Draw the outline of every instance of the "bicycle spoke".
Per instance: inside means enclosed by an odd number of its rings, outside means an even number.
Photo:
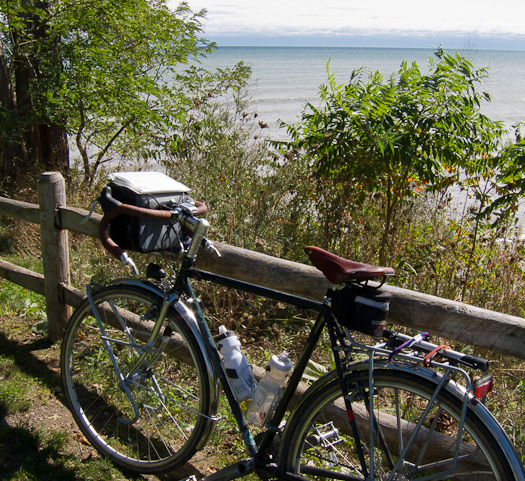
[[[472,478],[472,473],[478,473],[483,479],[508,480],[505,468],[499,468],[506,454],[498,450],[498,439],[492,431],[483,427],[483,422],[472,418],[461,420],[466,406],[462,399],[443,392],[439,384],[411,373],[400,373],[389,369],[374,371],[373,417],[369,415],[368,369],[349,374],[348,386],[352,386],[350,396],[368,472],[373,474],[372,479],[379,481],[394,480],[438,480],[455,479],[465,481]],[[346,419],[346,408],[341,396],[339,380],[334,375],[324,388],[313,389],[311,396],[302,400],[295,414],[288,422],[283,439],[283,453],[287,469],[311,479],[365,479],[356,450],[357,444]],[[465,411],[470,416],[483,412],[479,405],[477,411]],[[370,430],[375,433],[371,445]]]
[[[66,393],[76,420],[89,441],[98,449],[126,468],[140,472],[161,472],[182,465],[194,454],[197,444],[210,432],[212,419],[208,374],[202,359],[202,349],[197,348],[194,338],[184,321],[172,316],[164,321],[165,326],[154,326],[154,313],[159,312],[150,293],[129,287],[115,286],[100,291],[78,311],[65,337],[62,359]],[[156,342],[152,340],[153,329],[160,333]],[[95,308],[98,316],[92,315]],[[101,337],[100,324],[104,333]]]

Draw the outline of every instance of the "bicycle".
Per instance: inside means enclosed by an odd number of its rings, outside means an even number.
[[[524,480],[523,466],[510,441],[482,401],[492,386],[487,360],[431,343],[425,333],[410,337],[370,323],[361,314],[359,331],[373,335],[371,344],[358,342],[352,332],[356,326],[348,297],[356,289],[374,292],[393,273],[393,269],[352,262],[315,247],[306,248],[309,257],[334,285],[322,302],[313,301],[196,269],[195,260],[200,248],[217,250],[207,238],[209,223],[196,215],[205,211],[205,206],[178,205],[168,210],[147,210],[122,204],[105,214],[101,223],[101,242],[114,256],[132,264],[123,250],[111,240],[107,229],[112,217],[123,214],[179,223],[191,236],[174,279],[168,282],[159,268],[150,265],[148,275],[152,280],[120,279],[107,286],[89,284],[86,299],[74,312],[65,331],[61,354],[61,369],[65,395],[76,422],[92,446],[125,469],[145,474],[172,471],[182,466],[206,445],[219,418],[219,396],[221,386],[246,446],[247,458],[204,478],[208,481],[231,480],[254,472],[263,479],[303,480],[323,478],[345,480],[471,479]],[[270,298],[316,313],[316,321],[282,395],[265,417],[265,426],[256,438],[231,387],[219,353],[191,283],[192,278]],[[328,330],[335,368],[312,384],[289,413],[288,408],[324,329]],[[373,309],[385,301],[363,301]],[[481,373],[478,380],[471,380],[470,370]]]

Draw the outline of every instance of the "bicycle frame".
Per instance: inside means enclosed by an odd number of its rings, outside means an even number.
[[[301,380],[308,362],[317,344],[323,330],[327,326],[335,356],[337,374],[344,393],[346,389],[344,375],[346,369],[337,353],[343,338],[349,340],[352,350],[368,352],[368,368],[372,373],[375,363],[375,357],[386,358],[392,352],[385,348],[385,342],[374,346],[362,345],[355,341],[348,330],[343,334],[331,317],[329,304],[314,301],[197,269],[191,266],[180,268],[174,287],[165,294],[152,287],[148,288],[164,297],[159,316],[150,336],[147,346],[152,346],[159,336],[160,326],[170,306],[186,306],[185,298],[191,300],[193,317],[195,324],[192,328],[201,340],[211,372],[218,377],[242,436],[247,450],[248,458],[204,478],[207,481],[225,481],[237,478],[256,471],[261,474],[285,480],[305,479],[299,476],[277,470],[277,466],[268,464],[265,458],[266,452],[271,445],[292,398]],[[220,356],[190,281],[192,279],[201,280],[272,299],[307,310],[318,312],[316,321],[309,335],[302,353],[291,375],[281,400],[271,418],[265,424],[266,428],[258,448],[239,404],[236,400],[223,368]],[[464,376],[470,389],[470,378],[462,369],[449,365],[429,404],[429,409],[438,392],[451,378],[450,373]],[[132,394],[117,366],[116,362],[112,359],[115,370],[138,418],[138,410]],[[373,476],[373,462],[370,462],[372,472],[368,472],[360,443],[356,443],[365,477]],[[411,438],[404,448],[404,452],[408,451],[415,439],[425,419],[425,413],[418,422]],[[349,421],[355,437],[359,439],[357,428],[353,419],[351,401],[346,399]],[[146,361],[149,352],[140,347],[136,368],[128,373],[128,377]],[[132,279],[121,279],[114,282],[145,287],[143,282]],[[380,435],[374,416],[370,416],[370,434],[376,432]],[[414,356],[398,353],[395,360],[415,361]],[[101,329],[102,339],[112,356],[99,319],[96,319]],[[368,398],[370,412],[374,412],[373,395]],[[459,460],[459,435],[456,450],[454,465]],[[469,399],[467,388],[464,399],[464,413]],[[373,376],[370,375],[369,392],[373,392]],[[135,420],[120,420],[131,425]],[[91,302],[90,289],[87,295]],[[217,421],[221,416],[212,418]],[[183,311],[187,320],[187,311]],[[400,456],[399,464],[404,457]],[[462,421],[460,429],[464,429]],[[97,312],[93,305],[93,312]]]
[[[185,254],[173,286],[167,293],[136,280],[120,280],[114,282],[135,285],[153,290],[163,298],[158,318],[145,348],[137,348],[140,357],[127,377],[138,370],[148,357],[148,349],[154,345],[160,334],[161,325],[171,306],[187,306],[187,300],[191,300],[192,328],[203,348],[207,364],[212,373],[219,379],[246,446],[248,458],[203,478],[207,481],[228,481],[256,471],[261,477],[297,481],[305,478],[279,470],[275,464],[270,464],[267,454],[292,398],[301,380],[307,365],[325,327],[328,329],[335,360],[337,375],[340,381],[349,421],[356,442],[357,452],[365,479],[374,478],[373,450],[372,449],[369,473],[352,411],[352,402],[349,398],[345,378],[350,360],[349,351],[358,350],[368,353],[367,367],[370,373],[369,391],[373,395],[367,396],[371,438],[378,433],[380,443],[384,445],[374,412],[374,380],[372,375],[376,359],[388,357],[388,361],[379,361],[377,365],[385,366],[392,362],[392,350],[386,349],[385,342],[374,346],[363,345],[355,342],[347,328],[344,332],[331,313],[329,300],[318,302],[201,270],[193,267],[199,246],[204,242],[208,227],[207,221],[191,218],[183,218],[183,224],[191,227],[194,236],[188,250]],[[221,358],[190,281],[192,279],[207,281],[230,288],[269,298],[307,310],[312,310],[319,313],[281,399],[271,417],[265,424],[265,429],[258,447],[243,412],[235,397],[221,362]],[[460,443],[468,400],[472,397],[469,393],[471,382],[467,373],[462,369],[452,366],[445,366],[446,371],[439,382],[426,410],[419,420],[412,435],[397,462],[391,461],[392,467],[397,470],[415,439],[441,389],[455,376],[460,375],[466,379],[467,388],[463,396],[463,411],[455,454],[450,471],[452,472],[459,459]],[[113,366],[138,418],[138,408],[121,372],[112,356]],[[419,357],[396,352],[394,361],[404,360],[412,363],[410,369],[414,369],[414,363],[422,363]],[[112,357],[100,320],[97,319],[105,345]],[[97,312],[88,290],[88,295],[93,308],[93,312]],[[444,365],[431,361],[432,368]],[[339,354],[344,350],[344,358]],[[148,359],[148,365],[153,361]]]

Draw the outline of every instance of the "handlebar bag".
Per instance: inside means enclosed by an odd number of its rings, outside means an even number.
[[[186,202],[193,202],[188,193],[190,189],[183,184],[159,172],[125,172],[108,174],[109,185],[112,197],[121,203],[151,209],[169,209]],[[140,252],[151,252],[165,250],[176,252],[180,250],[187,237],[183,232],[180,223],[164,219],[156,220],[123,215],[119,215],[110,222],[109,231],[111,237],[122,249]]]
[[[352,284],[338,290],[332,290],[329,295],[331,302],[331,310],[341,325],[368,335],[378,337],[382,336],[389,308],[391,297],[389,292],[369,286],[357,284]]]

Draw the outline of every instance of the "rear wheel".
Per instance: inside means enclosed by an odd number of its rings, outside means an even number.
[[[134,286],[112,286],[98,290],[93,296],[93,307],[87,300],[75,311],[67,327],[62,345],[61,366],[65,395],[77,423],[89,442],[98,450],[126,469],[144,473],[160,472],[175,469],[189,460],[211,430],[213,395],[206,363],[196,338],[185,320],[174,308],[170,309],[155,342],[148,344],[162,301],[162,296]],[[101,322],[102,333],[96,318]]]
[[[370,393],[368,369],[346,375],[367,472],[366,479],[380,480],[443,479],[497,480],[502,481],[523,479],[520,463],[505,434],[481,403],[468,401],[464,426],[460,424],[463,402],[448,388],[442,389],[434,402],[430,402],[437,385],[435,381],[412,372],[390,369],[374,370],[374,408],[375,426],[372,430],[367,408]],[[349,424],[338,378],[334,376],[331,381],[312,387],[310,395],[306,395],[287,424],[282,443],[282,468],[310,479],[362,480],[366,478],[357,451],[357,446]],[[408,443],[420,419],[422,424],[413,443]],[[454,463],[456,446],[460,451],[458,462]]]

